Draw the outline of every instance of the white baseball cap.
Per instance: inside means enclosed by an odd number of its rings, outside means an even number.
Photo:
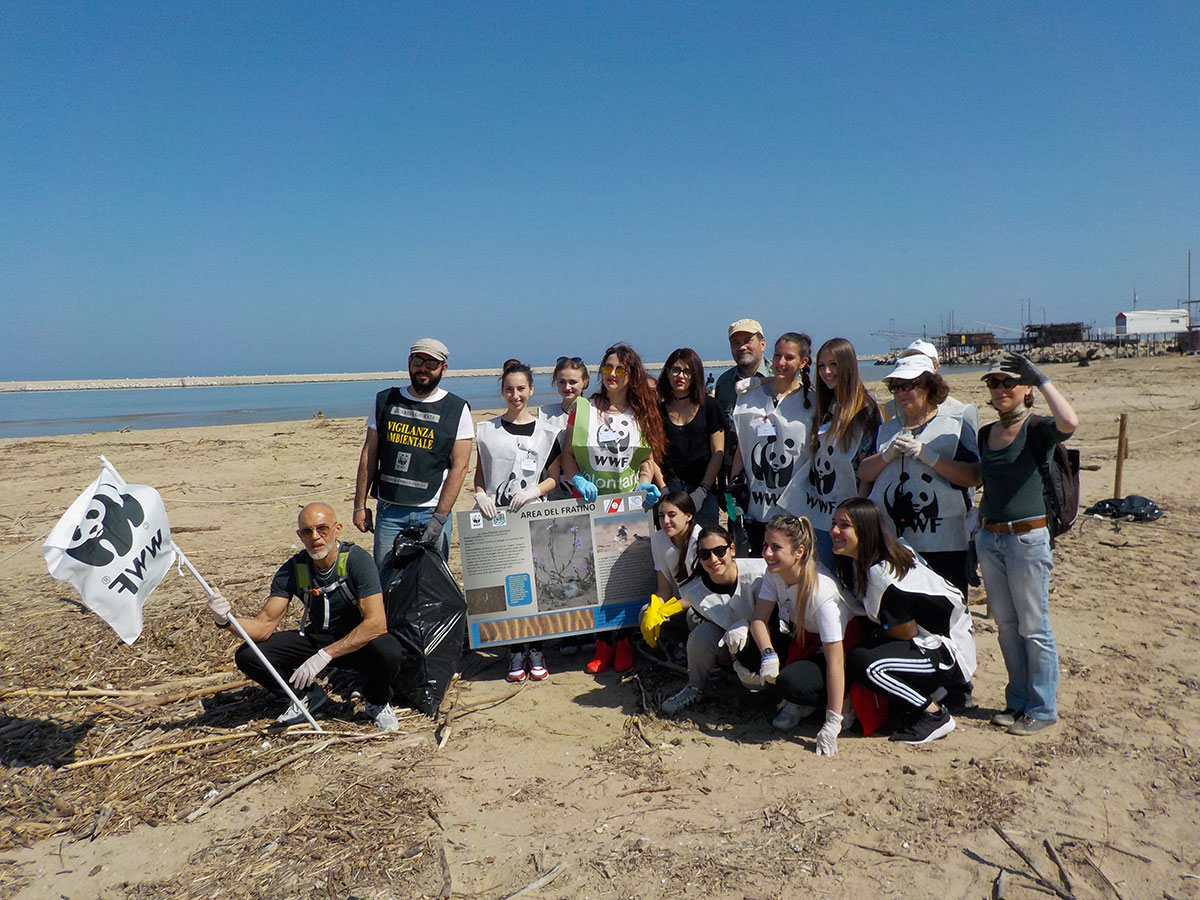
[[[908,345],[907,350],[915,350],[928,357],[935,362],[939,362],[939,355],[937,349],[932,343],[922,340],[917,340]]]
[[[923,354],[919,354],[898,359],[893,370],[882,378],[885,380],[896,379],[903,380],[913,380],[923,373],[934,373],[933,360]]]

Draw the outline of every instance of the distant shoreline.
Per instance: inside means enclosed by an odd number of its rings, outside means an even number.
[[[214,387],[225,386],[318,383],[391,381],[406,382],[409,378],[407,372],[393,371],[379,372],[241,375],[59,380],[33,380],[0,382],[0,393],[141,389]],[[498,368],[457,369],[452,367],[447,371],[447,377],[498,377],[502,371]],[[732,360],[707,360],[702,362],[706,370],[713,372],[733,365]],[[531,366],[534,374],[551,374],[554,366]],[[645,364],[649,370],[661,370],[663,362]],[[858,357],[860,362],[875,360],[876,355]]]

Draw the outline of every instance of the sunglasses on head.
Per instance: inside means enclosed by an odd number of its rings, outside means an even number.
[[[580,357],[576,356],[569,357],[565,356],[561,356],[557,358],[556,367],[560,367],[568,363],[575,367],[583,367],[583,361]]]
[[[887,382],[887,386],[889,391],[894,394],[904,392],[912,391],[920,384],[919,380],[904,380],[892,379]]]
[[[709,548],[697,548],[697,554],[698,558],[703,561],[707,561],[714,556],[719,559],[724,559],[731,545],[727,544]]]
[[[986,386],[990,389],[997,389],[1001,388],[1010,389],[1017,386],[1018,382],[1016,378],[1000,376],[988,376],[985,381]]]
[[[605,364],[600,367],[601,374],[606,375],[614,375],[617,377],[623,377],[627,375],[628,371],[626,367],[622,365],[613,366],[609,364]]]

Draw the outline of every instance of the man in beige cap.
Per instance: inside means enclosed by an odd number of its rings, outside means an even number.
[[[737,382],[755,375],[770,377],[772,373],[770,363],[764,359],[766,344],[762,326],[756,319],[742,318],[730,324],[728,331],[731,354],[735,364],[718,377],[714,390],[714,398],[725,420],[725,451],[721,482],[723,490],[728,483],[730,468],[737,446],[737,438],[732,426],[732,414],[737,397],[736,386]]]
[[[380,391],[369,417],[356,480],[353,522],[358,531],[374,531],[374,559],[380,568],[400,531],[421,529],[421,540],[438,548],[444,557],[448,557],[452,523],[449,517],[465,477],[470,458],[474,431],[468,402],[437,386],[447,369],[449,352],[444,343],[431,337],[413,342],[408,359],[410,385]],[[378,498],[374,524],[367,503],[368,494]]]

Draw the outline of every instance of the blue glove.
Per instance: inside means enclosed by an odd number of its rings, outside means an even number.
[[[641,491],[646,493],[646,501],[648,505],[652,506],[656,505],[661,497],[661,492],[654,484],[647,482],[642,482],[636,486],[635,491]]]
[[[572,477],[571,483],[580,494],[585,501],[592,502],[598,498],[598,487],[582,473],[578,473]]]

